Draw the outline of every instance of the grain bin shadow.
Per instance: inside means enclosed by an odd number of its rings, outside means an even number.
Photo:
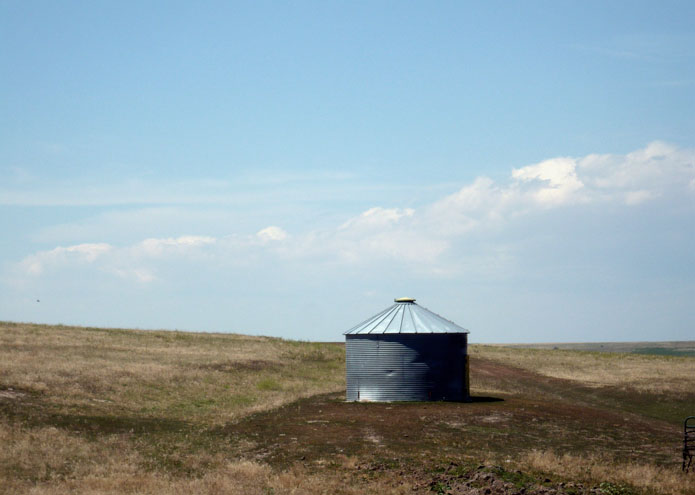
[[[504,400],[505,399],[495,397],[483,396],[471,396],[467,402],[474,403],[484,403],[503,402]]]

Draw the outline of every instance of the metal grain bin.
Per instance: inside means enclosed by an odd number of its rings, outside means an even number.
[[[413,298],[395,299],[395,304],[346,332],[347,401],[424,401],[433,400],[464,401],[469,399],[467,342],[467,330],[416,304]]]

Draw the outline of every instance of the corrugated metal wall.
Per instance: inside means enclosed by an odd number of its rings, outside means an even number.
[[[352,401],[362,400],[377,401],[414,401],[443,400],[460,401],[469,399],[467,368],[467,334],[410,334],[346,335],[347,400]]]

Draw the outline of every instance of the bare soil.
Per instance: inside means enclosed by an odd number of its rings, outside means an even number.
[[[234,450],[243,458],[253,458],[283,470],[299,462],[314,470],[345,469],[345,459],[360,459],[351,468],[351,478],[364,483],[386,472],[395,476],[396,482],[411,486],[414,493],[575,493],[600,493],[600,486],[589,486],[569,480],[554,480],[541,473],[521,473],[509,468],[526,452],[545,449],[584,455],[612,453],[618,461],[653,463],[675,467],[679,461],[679,438],[677,426],[663,420],[647,418],[604,406],[601,395],[610,397],[613,391],[591,389],[486,360],[478,359],[470,364],[477,375],[513,383],[523,394],[492,397],[477,396],[469,403],[442,402],[414,403],[367,403],[344,402],[344,394],[327,394],[304,399],[278,409],[254,415],[217,432],[237,445]],[[488,458],[480,459],[480,452],[485,452]]]

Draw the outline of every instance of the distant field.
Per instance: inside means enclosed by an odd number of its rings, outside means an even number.
[[[514,347],[540,349],[553,349],[583,351],[604,352],[615,352],[645,354],[661,355],[668,356],[680,356],[695,357],[695,341],[673,341],[671,342],[616,342],[594,343],[552,343],[530,344],[503,344],[507,347]]]
[[[0,493],[77,494],[127,493],[136,494],[201,493],[286,494],[439,493],[473,494],[536,493],[563,495],[586,493],[609,494],[695,493],[695,472],[686,477],[680,470],[682,418],[695,412],[695,358],[684,355],[643,354],[635,351],[655,349],[689,352],[693,343],[631,344],[616,352],[596,352],[587,344],[549,344],[545,347],[471,345],[472,403],[344,403],[344,347],[340,344],[299,342],[263,337],[0,323]]]

